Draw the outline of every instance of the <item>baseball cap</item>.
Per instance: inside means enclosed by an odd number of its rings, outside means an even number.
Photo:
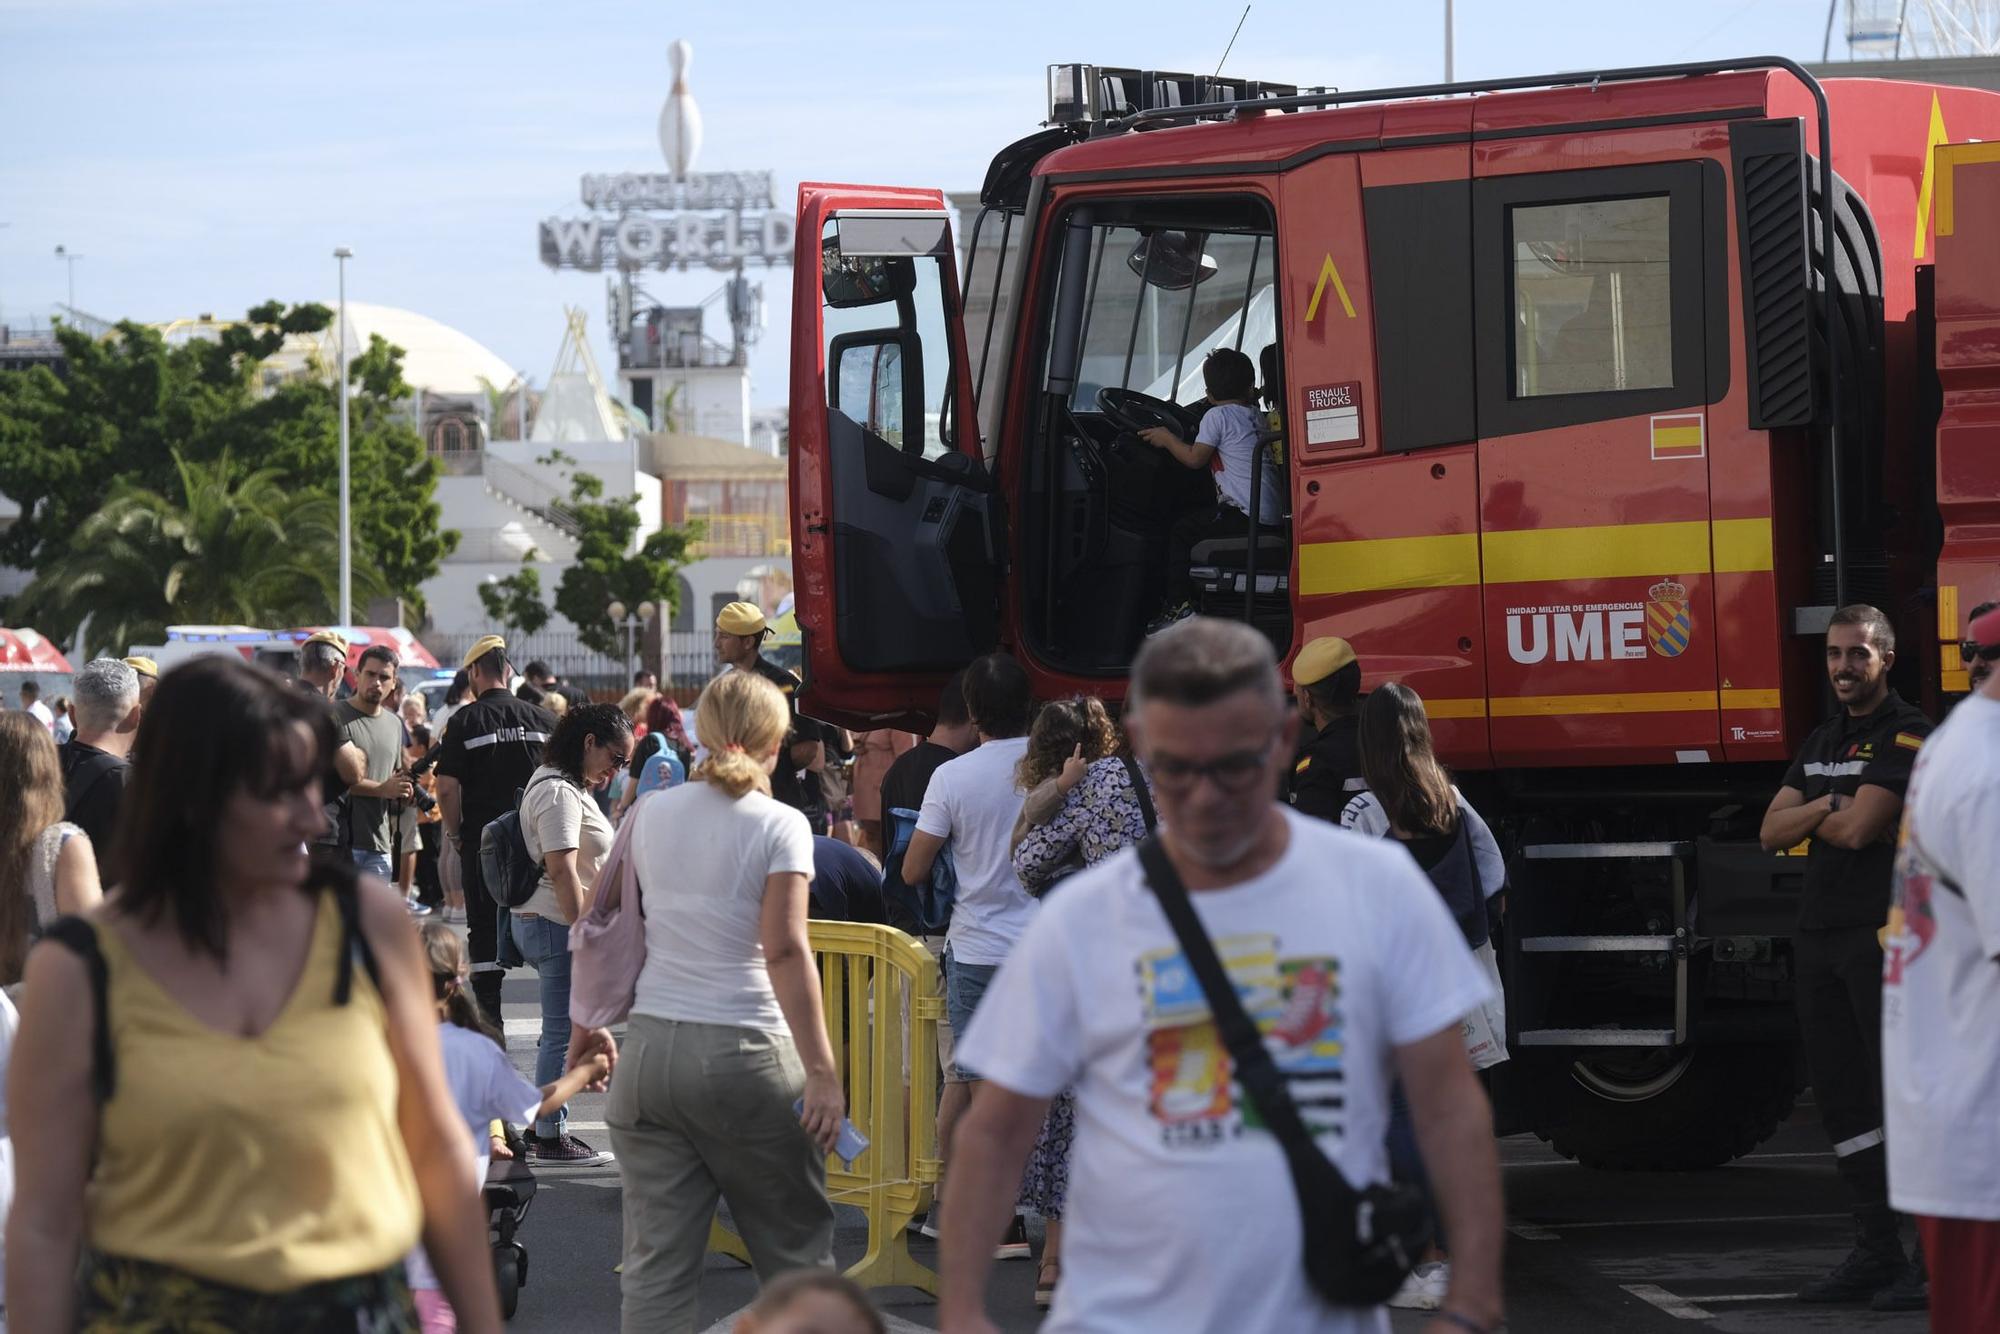
[[[496,650],[504,652],[506,645],[503,637],[489,634],[476,640],[463,655],[459,670],[468,670],[475,661]]]
[[[1302,648],[1292,666],[1292,677],[1296,684],[1310,686],[1326,679],[1342,668],[1356,661],[1356,655],[1347,641],[1341,638],[1329,636],[1312,639]]]
[[[301,648],[315,644],[326,644],[336,649],[343,658],[349,654],[349,645],[341,635],[331,629],[323,629],[313,633],[302,642]]]
[[[1966,639],[1961,646],[1962,657],[1967,664],[1976,659],[1989,661],[2000,657],[2000,608],[1995,608],[1971,621]]]
[[[157,679],[159,673],[157,663],[149,657],[138,655],[123,659],[124,663],[142,677]]]
[[[725,605],[717,616],[716,627],[722,633],[739,636],[751,636],[764,634],[768,628],[763,612],[753,603],[737,601]]]

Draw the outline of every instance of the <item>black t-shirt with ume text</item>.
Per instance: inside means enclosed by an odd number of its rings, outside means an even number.
[[[457,780],[461,786],[461,845],[476,849],[478,834],[488,822],[515,806],[517,794],[541,762],[546,744],[556,725],[555,715],[500,688],[493,688],[456,711],[447,722],[435,774]]]
[[[1844,710],[1810,734],[1783,781],[1802,793],[1808,803],[1832,792],[1844,807],[1862,786],[1880,786],[1900,798],[1905,795],[1916,754],[1934,726],[1922,712],[1892,691],[1874,712],[1857,718]],[[1801,928],[1881,927],[1887,920],[1894,855],[1893,826],[1890,836],[1860,849],[1843,849],[1817,837],[1811,838],[1798,924]]]

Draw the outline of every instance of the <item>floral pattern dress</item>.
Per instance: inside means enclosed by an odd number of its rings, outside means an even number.
[[[1084,777],[1044,819],[1037,820],[1054,801],[1055,793],[1038,789],[1024,815],[1025,828],[1015,843],[1013,864],[1017,877],[1029,892],[1040,896],[1073,870],[1092,865],[1143,839],[1148,832],[1144,811],[1135,792],[1131,776],[1122,760],[1112,757],[1092,762]],[[1054,1099],[1025,1169],[1017,1205],[1058,1222],[1064,1213],[1075,1118],[1074,1092],[1066,1089]]]

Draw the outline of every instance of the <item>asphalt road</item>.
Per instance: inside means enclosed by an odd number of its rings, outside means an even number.
[[[1722,1170],[1672,1175],[1592,1172],[1563,1161],[1529,1135],[1502,1141],[1510,1229],[1506,1282],[1511,1329],[1526,1334],[1699,1334],[1765,1334],[1777,1331],[1856,1331],[1919,1334],[1927,1328],[1923,1314],[1879,1315],[1864,1307],[1804,1308],[1789,1299],[1800,1282],[1836,1264],[1851,1242],[1851,1225],[1824,1137],[1808,1105],[1756,1154]],[[617,1329],[620,1185],[615,1163],[595,1170],[545,1170],[521,1237],[531,1256],[530,1278],[511,1328],[528,1334]],[[710,1255],[700,1303],[704,1323],[722,1322],[754,1296],[754,1277],[734,1260]],[[1004,1331],[1032,1331],[1040,1324],[1032,1305],[1034,1265],[1020,1262],[997,1265],[992,1311]],[[538,1017],[532,973],[516,972],[505,989],[511,1053],[530,1076]],[[935,1307],[923,1294],[902,1288],[877,1293],[878,1303],[898,1329],[933,1329]],[[606,1147],[601,1096],[585,1095],[572,1105],[573,1130],[598,1147]],[[843,1265],[859,1259],[867,1241],[859,1213],[843,1209],[835,1247]],[[926,1265],[934,1262],[934,1243],[913,1236],[911,1252]],[[1420,1329],[1421,1316],[1393,1313],[1397,1334]]]

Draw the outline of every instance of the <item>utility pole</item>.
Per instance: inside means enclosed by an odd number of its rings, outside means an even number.
[[[65,262],[67,267],[67,308],[73,315],[75,311],[74,274],[74,264],[85,256],[68,251],[65,245],[59,243],[55,248],[55,257]]]
[[[349,425],[347,335],[345,305],[345,262],[353,256],[350,248],[338,247],[332,252],[337,261],[339,311],[337,329],[338,356],[339,466],[339,544],[340,548],[338,624],[344,632],[353,622],[351,605],[352,573],[350,496],[350,446]]]
[[[1454,0],[1444,0],[1444,80],[1448,84],[1454,81]]]

